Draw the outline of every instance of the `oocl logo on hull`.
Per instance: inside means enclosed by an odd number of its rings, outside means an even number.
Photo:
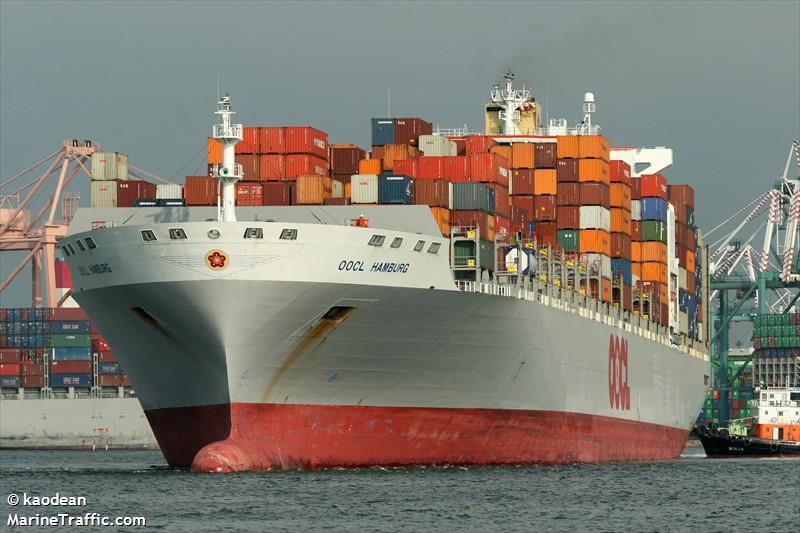
[[[628,359],[628,341],[612,334],[609,343],[608,378],[610,406],[614,409],[625,410],[630,410],[630,389],[628,379],[628,372],[629,368]]]

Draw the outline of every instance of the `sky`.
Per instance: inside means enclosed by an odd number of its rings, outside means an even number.
[[[205,139],[213,122],[218,78],[224,92],[231,92],[238,122],[257,125],[309,124],[328,132],[332,143],[370,144],[370,117],[386,116],[390,91],[392,116],[421,116],[441,127],[483,127],[483,107],[490,89],[510,69],[529,86],[550,117],[579,121],[583,93],[593,91],[597,102],[596,121],[615,146],[673,147],[675,164],[663,173],[673,183],[689,182],[696,188],[697,225],[707,229],[764,191],[783,172],[792,139],[800,136],[800,1],[761,2],[303,2],[140,2],[96,1],[24,2],[0,0],[0,179],[7,179],[55,150],[65,138],[93,139],[106,149],[127,153],[135,166],[176,181],[203,168]],[[0,306],[28,305],[31,275],[23,274],[0,297]],[[21,254],[0,253],[0,279],[16,265]],[[71,187],[88,206],[88,177]]]

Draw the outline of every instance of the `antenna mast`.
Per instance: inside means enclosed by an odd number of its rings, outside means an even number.
[[[506,82],[505,89],[502,89],[496,84],[490,94],[493,103],[501,107],[499,114],[500,119],[504,121],[504,134],[509,135],[513,135],[520,134],[518,124],[521,118],[519,108],[531,98],[531,92],[523,85],[522,89],[514,89],[513,82],[515,75],[510,71],[504,75]]]
[[[243,176],[241,164],[235,164],[235,144],[243,139],[243,126],[239,124],[231,124],[231,117],[234,113],[231,109],[230,95],[226,93],[223,97],[219,98],[215,114],[220,115],[222,122],[213,126],[213,137],[223,145],[223,164],[212,167],[212,176],[220,180],[222,192],[222,201],[218,216],[219,221],[236,222],[235,207],[235,185]]]

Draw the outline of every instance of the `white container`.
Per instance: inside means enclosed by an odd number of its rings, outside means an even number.
[[[611,263],[611,258],[603,254],[590,253],[581,255],[581,260],[586,262],[590,272],[595,273],[599,268],[600,275],[605,278],[611,278],[612,274]]]
[[[128,180],[128,156],[117,152],[94,152],[91,157],[91,171],[93,180]]]
[[[444,136],[438,135],[420,135],[418,142],[418,148],[422,151],[425,156],[457,156],[457,147],[455,143]]]
[[[640,221],[641,219],[641,200],[631,200],[631,220]]]
[[[342,198],[344,194],[344,187],[342,182],[336,179],[331,179],[332,191],[332,198]]]
[[[91,208],[112,208],[117,207],[117,182],[108,180],[104,181],[99,181],[93,180],[91,183]]]
[[[580,229],[598,229],[610,232],[611,226],[611,217],[609,209],[601,206],[580,206]]]
[[[377,175],[360,174],[351,176],[351,202],[354,204],[378,204],[378,183],[379,179]]]
[[[183,199],[183,186],[178,184],[156,184],[156,199]]]
[[[687,272],[685,268],[679,267],[679,271],[678,275],[679,281],[679,287],[680,289],[687,290]]]
[[[687,313],[681,311],[679,314],[679,331],[683,333],[688,333],[688,326],[689,322]]]

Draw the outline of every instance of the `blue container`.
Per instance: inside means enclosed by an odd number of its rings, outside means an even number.
[[[55,347],[53,350],[53,360],[91,360],[91,348],[67,347]]]
[[[50,321],[50,334],[66,334],[75,333],[86,334],[90,333],[90,321]]]
[[[535,222],[529,220],[527,228],[528,232],[527,238],[531,240],[535,239],[535,231],[534,233],[535,227]]]
[[[50,386],[55,388],[76,387],[86,388],[91,387],[92,379],[91,374],[55,374],[50,376]]]
[[[185,200],[181,199],[156,199],[156,205],[160,207],[180,207],[185,206]]]
[[[111,375],[122,374],[122,369],[120,363],[99,363],[98,368],[98,373],[104,375]]]
[[[612,275],[615,277],[622,277],[624,285],[632,285],[632,266],[631,261],[623,258],[612,258],[611,263]]]
[[[391,175],[381,174],[379,177],[379,204],[414,204],[413,183],[413,178],[401,175]]]
[[[5,387],[12,388],[19,388],[20,384],[20,376],[0,376],[0,387],[7,388]]]
[[[666,222],[667,220],[667,202],[661,198],[648,197],[648,198],[641,198],[641,216],[642,220],[656,220]]]
[[[153,199],[136,199],[133,203],[133,207],[153,207],[157,206],[157,201]]]
[[[395,132],[396,128],[395,119],[391,118],[372,118],[372,146],[380,146],[388,144],[395,144],[396,135]]]

